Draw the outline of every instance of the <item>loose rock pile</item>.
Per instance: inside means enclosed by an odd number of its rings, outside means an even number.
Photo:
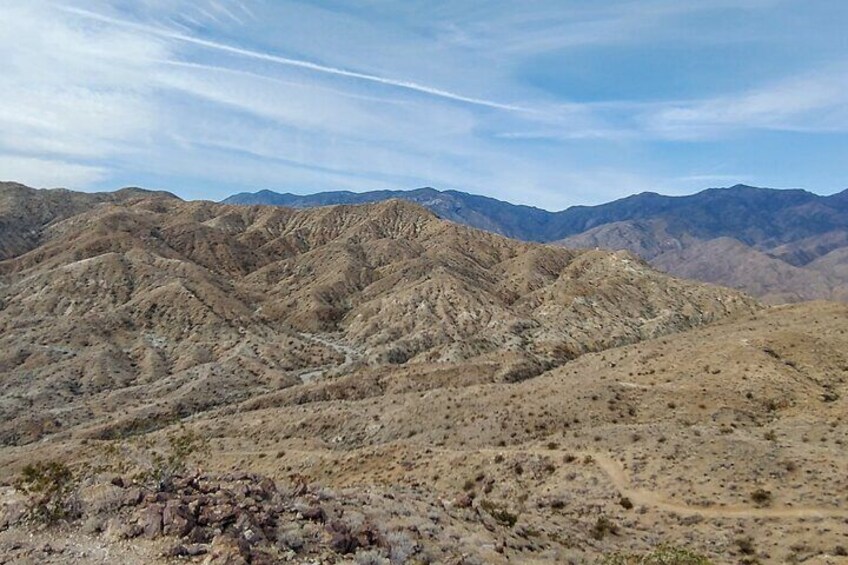
[[[296,481],[290,490],[280,491],[271,479],[256,474],[242,473],[225,475],[197,474],[176,478],[168,489],[152,489],[140,487],[121,477],[113,477],[108,482],[88,486],[81,491],[83,530],[89,534],[100,534],[112,540],[144,539],[151,540],[176,540],[166,551],[165,557],[203,558],[204,565],[268,565],[283,561],[336,562],[340,556],[373,550],[376,555],[388,555],[392,552],[391,541],[369,521],[347,520],[343,502],[324,490],[313,490],[303,481]]]

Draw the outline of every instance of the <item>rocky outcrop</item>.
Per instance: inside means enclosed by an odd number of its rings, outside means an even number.
[[[177,477],[169,490],[144,489],[123,478],[114,478],[108,483],[82,489],[85,512],[80,522],[86,533],[104,536],[113,541],[139,539],[167,541],[166,557],[204,557],[204,565],[258,565],[279,563],[281,559],[292,560],[295,556],[348,555],[361,550],[380,549],[389,552],[390,544],[379,529],[367,522],[347,521],[343,504],[301,483],[286,491],[280,491],[271,479],[255,474],[241,473],[225,475],[199,474]]]

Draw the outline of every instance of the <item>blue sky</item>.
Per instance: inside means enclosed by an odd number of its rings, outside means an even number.
[[[23,0],[0,3],[0,74],[0,177],[33,185],[99,190],[131,185],[168,189],[186,198],[220,199],[234,192],[265,189],[303,193],[321,190],[434,187],[458,189],[551,209],[598,203],[645,190],[676,194],[739,183],[776,187],[800,187],[824,194],[848,188],[848,4],[842,0],[450,0],[323,0]]]

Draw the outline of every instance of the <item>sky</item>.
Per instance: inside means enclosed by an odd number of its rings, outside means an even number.
[[[0,4],[0,178],[40,187],[62,186],[87,191],[133,186],[170,190],[184,198],[219,200],[233,193],[266,189],[304,194],[319,191],[431,187],[460,190],[554,210],[577,204],[596,204],[645,190],[677,195],[739,183],[780,188],[797,187],[828,195],[848,186],[848,2],[841,0],[318,0],[3,0]]]

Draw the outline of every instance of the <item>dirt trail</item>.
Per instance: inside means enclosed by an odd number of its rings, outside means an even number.
[[[748,505],[708,506],[695,506],[669,500],[659,493],[652,491],[633,487],[622,465],[607,454],[595,451],[573,451],[542,449],[502,448],[504,449],[479,449],[466,451],[449,449],[432,450],[447,454],[464,455],[479,453],[493,456],[506,453],[539,455],[548,457],[569,454],[582,458],[591,457],[594,463],[608,478],[618,492],[637,505],[646,506],[667,512],[690,516],[701,516],[706,518],[836,518],[848,520],[848,510],[830,507],[810,506],[777,506],[761,507]],[[231,455],[251,456],[262,452],[237,450],[225,452]]]
[[[444,454],[465,455],[476,453],[494,456],[500,454],[529,454],[549,457],[569,454],[582,458],[590,457],[593,462],[608,478],[621,495],[630,499],[634,504],[683,515],[695,515],[707,518],[772,518],[783,519],[806,518],[836,518],[848,520],[848,510],[829,507],[805,506],[778,506],[760,507],[749,505],[730,505],[707,507],[686,504],[669,500],[658,492],[633,487],[623,466],[607,454],[593,451],[581,451],[555,450],[536,448],[498,448],[469,450],[432,449]],[[264,452],[256,451],[237,450],[226,452],[231,455],[246,456],[256,455]]]
[[[593,451],[571,452],[567,453],[583,458],[590,457],[620,493],[630,499],[634,504],[652,507],[659,510],[686,515],[695,515],[704,517],[775,518],[837,518],[848,519],[848,510],[829,507],[805,506],[777,506],[761,507],[746,505],[729,505],[709,507],[690,505],[669,500],[659,493],[650,490],[634,488],[623,466],[607,454]],[[566,451],[543,449],[508,449],[482,449],[477,451],[481,453],[501,454],[506,453],[519,453],[549,456],[559,454],[566,454]],[[464,453],[457,451],[450,451],[454,453]]]
[[[619,492],[630,499],[634,504],[648,506],[661,510],[681,514],[708,517],[772,518],[806,518],[821,517],[848,518],[848,511],[830,507],[799,506],[760,507],[741,505],[732,505],[708,507],[688,505],[668,500],[657,492],[634,488],[620,463],[605,454],[599,453],[587,453],[607,476]]]

